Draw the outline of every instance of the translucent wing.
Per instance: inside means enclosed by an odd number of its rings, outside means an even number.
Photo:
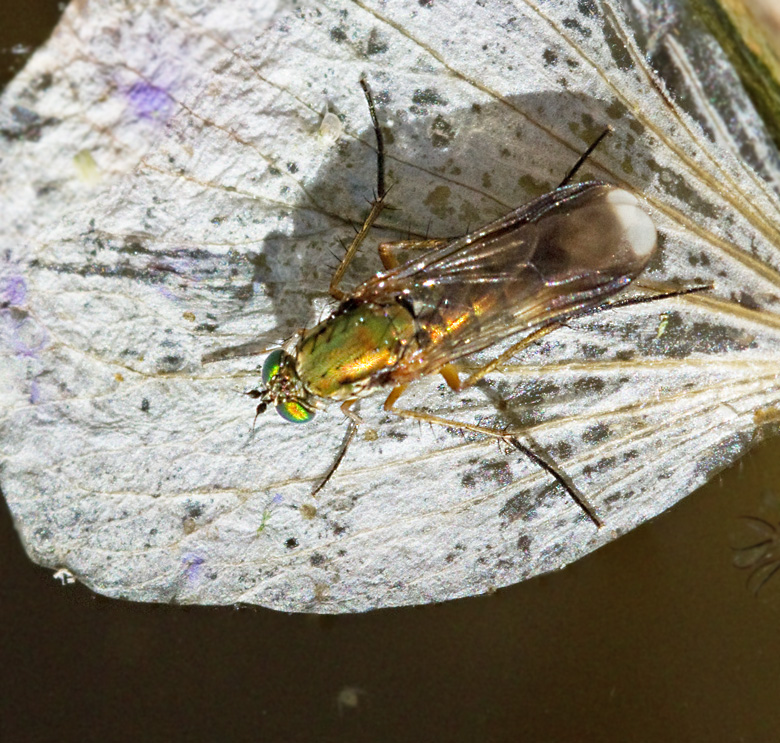
[[[393,372],[393,381],[403,382],[435,371],[448,362],[487,347],[513,334],[531,331],[589,308],[621,289],[640,274],[651,256],[656,244],[656,228],[633,194],[615,186],[595,181],[566,186],[546,194],[493,223],[388,272],[377,275],[356,289],[355,298],[379,304],[401,303],[413,315],[417,329],[415,340]]]

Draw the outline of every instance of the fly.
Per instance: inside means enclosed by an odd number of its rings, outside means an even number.
[[[255,413],[260,416],[271,404],[286,421],[306,423],[327,403],[338,401],[349,422],[338,456],[312,491],[317,493],[336,471],[361,420],[351,407],[357,400],[381,389],[390,390],[383,408],[404,417],[492,436],[524,453],[559,482],[596,526],[603,525],[591,506],[549,462],[506,431],[450,420],[419,411],[393,407],[408,385],[423,376],[439,372],[454,391],[465,390],[520,350],[572,318],[601,310],[606,300],[626,288],[642,272],[656,249],[657,229],[632,191],[598,180],[570,184],[571,178],[610,129],[604,131],[554,190],[471,233],[457,239],[408,241],[380,244],[378,250],[384,269],[348,294],[339,288],[344,272],[386,204],[383,138],[369,86],[361,79],[377,142],[378,190],[369,215],[351,243],[331,281],[329,292],[340,304],[328,318],[313,327],[297,333],[267,357],[262,368],[263,388],[246,393],[259,401]],[[522,339],[464,380],[452,363],[518,334]],[[610,307],[675,296],[710,287],[699,287],[609,302]],[[395,256],[399,250],[419,251],[420,255],[401,265]]]

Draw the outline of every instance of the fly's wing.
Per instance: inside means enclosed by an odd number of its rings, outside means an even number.
[[[354,292],[357,298],[379,304],[401,303],[415,319],[417,334],[392,376],[399,382],[435,371],[448,362],[487,347],[511,335],[534,330],[598,304],[603,299],[625,287],[646,265],[656,245],[656,228],[633,194],[611,184],[589,182],[558,188],[477,231],[367,281]]]

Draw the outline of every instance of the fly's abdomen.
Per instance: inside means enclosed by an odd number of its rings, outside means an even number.
[[[397,364],[407,343],[414,337],[415,327],[411,315],[400,305],[381,306],[372,303],[354,302],[342,306],[335,314],[304,334],[297,349],[296,360],[296,371],[302,383],[310,393],[322,398],[350,399],[370,390],[376,375],[389,371]]]

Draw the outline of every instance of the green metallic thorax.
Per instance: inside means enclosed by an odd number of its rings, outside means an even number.
[[[413,337],[415,329],[411,315],[400,305],[381,306],[366,302],[345,304],[333,315],[315,327],[305,331],[298,344],[295,365],[299,379],[308,391],[317,397],[344,400],[364,394],[379,382],[376,375],[389,370],[398,362],[406,345]]]

